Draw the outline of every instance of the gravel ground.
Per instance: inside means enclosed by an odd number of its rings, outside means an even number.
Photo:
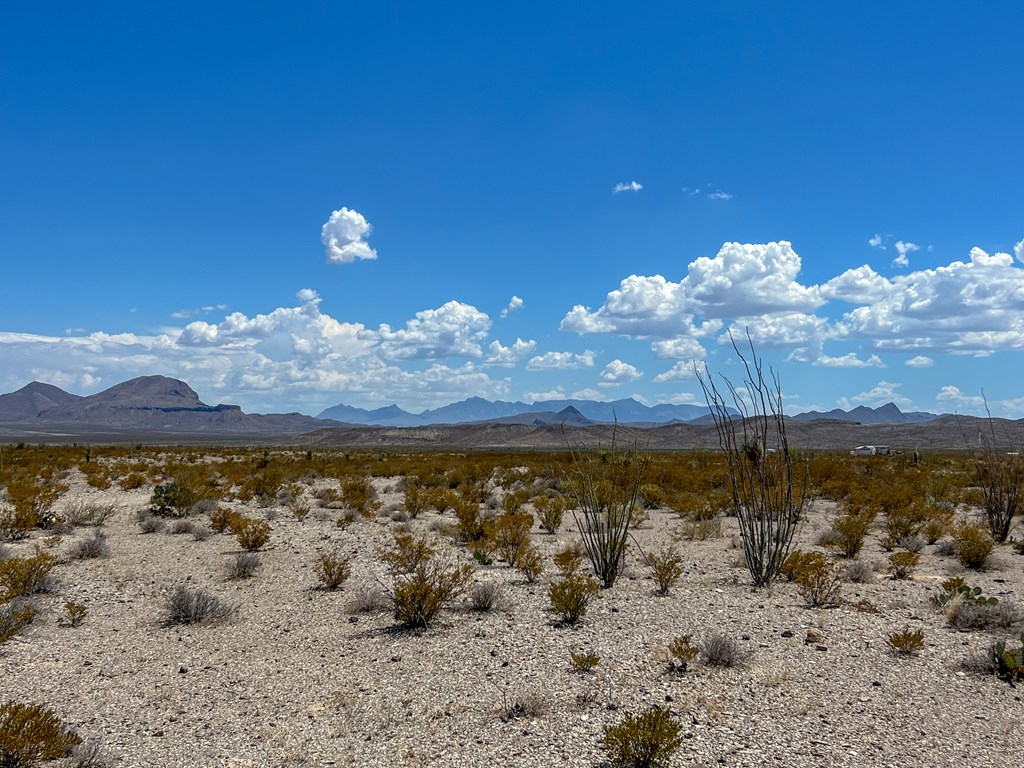
[[[881,574],[870,584],[844,584],[845,605],[832,609],[809,609],[792,583],[754,591],[735,547],[735,521],[726,520],[722,537],[678,545],[687,569],[671,595],[661,598],[634,548],[620,583],[600,594],[578,627],[557,627],[546,607],[551,568],[533,585],[503,563],[478,568],[474,581],[503,584],[506,607],[485,614],[454,606],[425,632],[397,631],[389,612],[351,613],[350,605],[361,590],[376,589],[389,578],[375,554],[399,525],[383,515],[338,529],[334,510],[316,510],[301,523],[282,510],[235,507],[270,519],[274,529],[254,578],[228,581],[225,568],[238,549],[233,537],[141,533],[134,513],[148,506],[149,491],[97,491],[76,475],[62,503],[115,501],[119,512],[104,526],[112,554],[108,558],[67,562],[68,550],[91,530],[71,532],[51,550],[62,557],[53,593],[39,597],[44,613],[27,631],[0,647],[0,698],[47,703],[85,738],[99,742],[115,766],[598,766],[608,759],[600,743],[604,726],[651,705],[668,706],[685,730],[685,742],[672,765],[784,766],[1008,766],[1022,764],[1021,693],[996,677],[963,671],[963,660],[988,648],[992,635],[953,631],[930,601],[942,580],[957,573],[1002,600],[1024,600],[1024,558],[998,547],[991,570],[965,574],[955,560],[926,547],[912,581],[894,581]],[[235,620],[223,625],[161,626],[161,614],[168,592],[181,585],[202,588],[239,607]],[[664,648],[675,636],[690,633],[696,641],[721,632],[738,642],[747,660],[731,669],[695,664],[684,675],[670,672]],[[353,575],[338,591],[318,591],[313,559],[316,551],[338,545],[352,557]],[[641,547],[658,549],[680,525],[675,515],[657,510],[635,533]],[[897,657],[887,649],[886,635],[905,627],[924,630],[926,646],[916,657]],[[570,521],[556,538],[535,529],[531,538],[547,556],[575,538]],[[828,510],[813,507],[799,535],[807,547],[827,525]],[[592,674],[572,671],[569,650],[593,650],[601,660]],[[90,612],[81,626],[72,628],[60,621],[66,599],[84,603]],[[393,479],[377,481],[386,509],[401,500]],[[528,703],[529,714],[506,719],[502,710],[518,697]],[[860,558],[881,563],[886,558],[872,536]],[[28,554],[44,534],[10,545],[14,554]],[[427,532],[440,516],[429,512],[408,525]],[[878,613],[856,609],[866,599]]]

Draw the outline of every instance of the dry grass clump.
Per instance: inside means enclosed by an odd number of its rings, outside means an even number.
[[[705,638],[702,642],[700,648],[700,658],[703,663],[709,666],[722,667],[733,667],[745,662],[746,655],[737,642],[727,635],[716,633]]]
[[[510,696],[507,690],[502,690],[502,700],[500,718],[504,723],[517,718],[536,718],[546,713],[549,708],[549,701],[547,695],[540,691],[529,689]]]
[[[147,513],[140,513],[138,520],[141,534],[150,534],[159,532],[163,530],[165,526],[164,521],[154,515]]]
[[[104,558],[110,556],[110,548],[105,535],[101,531],[97,530],[93,536],[76,542],[69,551],[68,555],[70,559],[75,560]]]
[[[472,610],[483,613],[503,609],[507,603],[507,597],[501,584],[491,581],[476,583],[469,591],[469,603]]]
[[[62,517],[67,523],[76,527],[98,527],[104,525],[117,510],[117,505],[113,503],[93,503],[82,501],[75,501],[63,508]]]
[[[226,604],[218,598],[202,590],[178,586],[171,593],[165,601],[162,625],[167,626],[201,624],[214,624],[223,623],[231,619],[237,613],[237,607]]]
[[[258,569],[261,565],[261,558],[257,553],[252,552],[235,553],[229,561],[227,568],[227,578],[230,580],[239,580],[253,577]]]

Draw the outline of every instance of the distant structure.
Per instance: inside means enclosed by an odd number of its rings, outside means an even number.
[[[849,452],[851,456],[865,456],[886,455],[890,455],[891,451],[889,446],[885,445],[862,445],[864,446],[859,446]]]

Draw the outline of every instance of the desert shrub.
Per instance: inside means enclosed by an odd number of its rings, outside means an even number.
[[[987,428],[979,433],[982,443],[982,450],[973,454],[972,458],[976,483],[981,493],[981,505],[985,511],[989,534],[994,541],[1001,543],[1007,539],[1014,517],[1017,513],[1024,489],[1024,464],[1018,451],[1003,449],[998,446],[995,421],[988,413]]]
[[[617,444],[619,430],[615,429],[609,451],[572,451],[570,477],[566,484],[566,490],[578,512],[573,512],[585,551],[602,586],[608,589],[612,586],[624,567],[627,541],[634,513],[639,505],[639,491],[650,456],[640,450],[635,437],[629,450],[619,450]]]
[[[889,557],[890,569],[892,579],[897,580],[902,580],[909,579],[918,565],[920,560],[919,554],[911,551],[893,552]]]
[[[691,664],[695,661],[700,654],[701,649],[694,645],[692,641],[692,635],[688,634],[678,636],[671,641],[668,646],[668,651],[671,658],[670,665],[671,670],[681,674],[686,672]]]
[[[25,704],[9,701],[0,705],[0,766],[15,768],[28,768],[44,760],[54,760],[67,756],[73,747],[81,743],[80,737],[71,729],[63,724],[60,719],[51,709],[39,704]]]
[[[533,690],[521,691],[511,696],[507,690],[503,690],[500,716],[501,720],[505,722],[522,717],[535,718],[544,714],[549,709],[549,701],[547,695],[541,691]]]
[[[846,567],[845,576],[846,580],[852,583],[866,584],[874,581],[875,574],[875,570],[872,564],[859,560],[851,560]]]
[[[203,481],[203,475],[195,468],[178,470],[171,482],[155,486],[153,493],[150,500],[152,514],[163,517],[185,517],[192,513],[193,506],[212,495],[212,490]]]
[[[952,627],[962,631],[980,630],[996,628],[1010,628],[1024,621],[1024,611],[1015,603],[1009,600],[1000,601],[996,598],[984,595],[980,587],[971,587],[959,578],[952,578],[943,583],[943,592],[931,599],[941,609],[948,624]]]
[[[500,609],[505,603],[505,595],[501,585],[495,582],[488,581],[475,584],[469,591],[469,600],[471,609],[478,612],[487,612]]]
[[[123,490],[136,490],[146,485],[147,481],[146,476],[138,472],[131,472],[120,479],[118,483]]]
[[[500,557],[511,567],[515,567],[523,549],[529,541],[529,534],[533,524],[533,517],[527,513],[513,513],[505,512],[487,523],[487,533],[491,544]]]
[[[150,534],[159,532],[163,530],[165,526],[164,521],[153,515],[147,513],[139,515],[138,522],[141,534]]]
[[[866,536],[874,522],[875,513],[869,510],[852,508],[848,510],[833,521],[832,530],[834,535],[827,544],[829,548],[834,550],[844,558],[856,558],[862,549]]]
[[[231,528],[235,535],[240,548],[251,552],[259,550],[268,543],[272,529],[266,521],[239,515],[231,521]]]
[[[463,594],[472,578],[473,568],[469,564],[456,565],[432,558],[410,573],[395,575],[391,595],[395,618],[405,627],[427,627],[445,606]]]
[[[13,540],[25,538],[31,529],[37,526],[45,527],[53,522],[52,509],[57,500],[68,489],[67,485],[43,478],[39,480],[20,479],[7,484],[6,493],[9,506],[0,506],[0,537]]]
[[[396,530],[392,546],[378,552],[379,559],[388,565],[392,573],[399,574],[411,573],[421,565],[427,563],[437,553],[437,547],[425,536],[414,536],[410,533]]]
[[[813,607],[829,607],[839,604],[842,584],[839,565],[830,561],[824,554],[817,552],[807,552],[802,554],[795,578],[799,594]]]
[[[30,557],[12,558],[0,561],[0,601],[8,601],[17,597],[26,596],[49,591],[52,585],[50,573],[56,562],[56,557],[41,550],[37,546],[35,554]]]
[[[32,603],[24,599],[16,598],[10,602],[0,605],[0,645],[12,638],[32,622],[37,614],[37,609]]]
[[[169,525],[168,532],[173,535],[178,535],[193,534],[195,529],[192,521],[187,519],[179,519],[174,521]]]
[[[216,533],[220,534],[232,529],[232,522],[239,514],[227,507],[219,505],[207,512],[207,516],[212,530]]]
[[[669,765],[672,756],[679,750],[683,743],[682,728],[667,709],[655,707],[638,714],[629,714],[618,724],[604,726],[603,744],[609,752],[612,765],[618,768],[658,768]]]
[[[647,559],[652,571],[652,575],[655,581],[657,594],[664,596],[669,594],[671,589],[683,574],[683,561],[676,551],[670,547],[666,547],[662,553],[648,555]]]
[[[745,660],[745,655],[737,642],[727,635],[716,633],[705,638],[702,642],[700,648],[700,658],[702,662],[710,666],[725,667],[732,667],[740,664]]]
[[[70,600],[65,602],[64,606],[65,612],[65,618],[69,626],[74,627],[80,626],[88,613],[88,608],[84,604],[75,602]]]
[[[570,649],[569,653],[571,666],[574,671],[585,674],[594,670],[598,665],[600,661],[600,657],[591,651],[576,652]]]
[[[200,589],[190,589],[184,586],[177,586],[165,600],[162,622],[164,626],[223,623],[231,619],[237,611],[237,607],[228,604],[216,597]]]
[[[374,586],[362,585],[353,591],[345,610],[350,614],[361,614],[380,613],[391,608],[391,602],[388,594],[383,590]]]
[[[230,580],[239,580],[253,577],[261,564],[261,559],[259,555],[254,552],[244,552],[234,554],[227,564],[227,578]]]
[[[952,526],[954,516],[952,510],[937,506],[929,507],[928,514],[928,518],[921,530],[921,534],[929,545],[934,544],[949,532]]]
[[[588,574],[582,574],[577,570],[573,570],[564,574],[549,585],[549,600],[551,610],[558,616],[560,623],[568,625],[577,623],[585,614],[590,603],[599,590],[599,582]]]
[[[380,507],[380,503],[377,499],[377,492],[369,478],[365,477],[350,477],[344,479],[341,484],[341,494],[342,500],[346,507],[353,510],[363,517],[371,517]]]
[[[422,486],[407,479],[405,484],[403,505],[406,512],[410,518],[414,519],[430,508],[430,490]]]
[[[485,521],[478,502],[457,497],[452,506],[457,522],[457,535],[460,540],[470,544],[478,544],[484,542],[487,533]]]
[[[517,570],[524,576],[529,583],[534,583],[545,570],[544,559],[542,555],[532,543],[527,542],[519,554],[516,565]]]
[[[956,528],[953,538],[953,545],[955,553],[960,563],[965,567],[975,570],[981,570],[985,568],[989,557],[994,547],[994,542],[991,536],[979,527],[964,523]]]
[[[101,504],[78,501],[66,506],[62,513],[64,520],[71,525],[77,527],[100,527],[117,511],[117,506],[112,503]]]
[[[890,633],[886,639],[887,646],[895,655],[902,656],[909,656],[916,655],[920,650],[924,648],[924,634],[922,630],[911,630],[905,627],[903,630]]]
[[[318,551],[314,564],[317,577],[321,587],[328,590],[338,589],[351,576],[351,564],[349,558],[341,552],[340,548],[336,548],[330,551]]]
[[[540,526],[545,532],[555,535],[562,523],[565,512],[571,507],[571,501],[564,496],[544,493],[534,497],[531,502]]]
[[[71,548],[68,554],[69,558],[74,560],[104,558],[110,556],[110,549],[106,537],[102,532],[97,530],[94,535],[88,538],[77,541]]]
[[[213,534],[213,533],[209,526],[201,523],[193,523],[192,530],[193,539],[198,542],[204,541],[210,538]]]
[[[69,760],[69,768],[110,768],[111,762],[98,743],[93,741],[86,741],[72,748]]]

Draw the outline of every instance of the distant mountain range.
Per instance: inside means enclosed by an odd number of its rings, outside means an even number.
[[[146,434],[156,439],[169,433],[185,436],[285,437],[338,427],[412,428],[446,425],[480,425],[540,427],[581,427],[618,424],[639,428],[678,425],[710,425],[707,406],[660,404],[649,407],[631,398],[608,402],[574,399],[537,401],[533,403],[492,401],[476,397],[413,415],[395,405],[369,410],[341,404],[324,410],[316,418],[298,413],[276,414],[245,414],[238,405],[207,405],[186,382],[162,376],[143,376],[89,396],[72,395],[51,384],[33,382],[12,393],[0,395],[0,425],[7,436],[109,436],[114,439]],[[838,421],[853,425],[916,425],[942,418],[932,413],[903,413],[891,402],[876,409],[860,406],[849,411],[809,412],[791,417],[794,422]]]
[[[566,423],[576,425],[617,422],[634,426],[651,426],[675,423],[705,422],[710,418],[707,406],[662,404],[647,406],[631,398],[607,402],[575,399],[538,401],[533,403],[493,401],[475,397],[415,415],[393,405],[371,411],[342,404],[326,409],[316,416],[321,419],[330,419],[348,424],[405,427],[486,422],[512,424],[555,424]],[[827,412],[812,411],[795,415],[792,419],[801,421],[836,420],[860,424],[915,424],[937,419],[940,415],[921,412],[904,413],[892,402],[877,408],[859,406],[849,411],[837,409]]]

